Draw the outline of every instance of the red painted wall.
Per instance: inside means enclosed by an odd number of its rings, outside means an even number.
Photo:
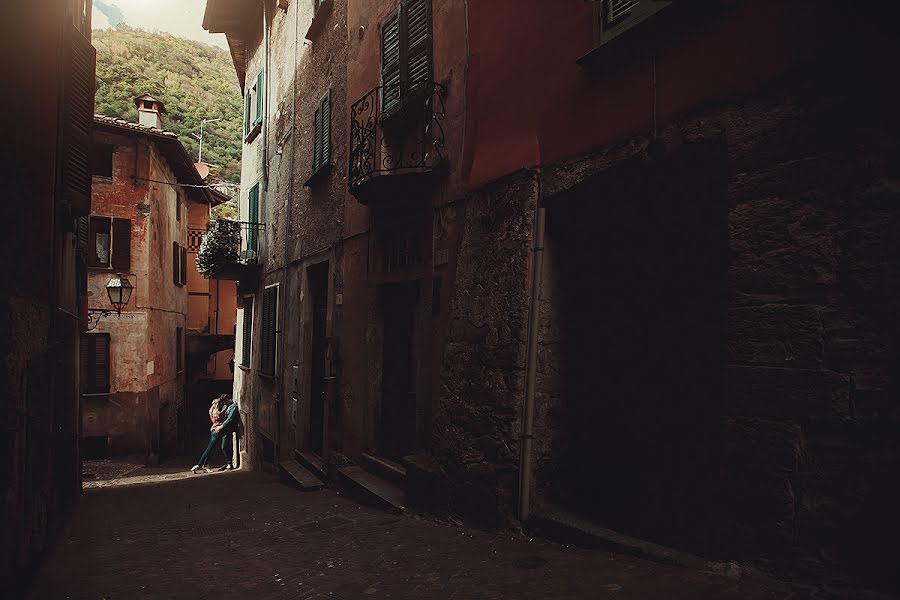
[[[467,87],[466,163],[468,184],[475,186],[521,168],[550,163],[609,145],[628,135],[650,133],[652,122],[652,64],[649,52],[631,51],[598,68],[585,68],[575,62],[593,48],[592,4],[581,0],[469,0],[468,5],[468,34],[470,57]],[[810,32],[816,4],[810,1],[743,0],[705,24],[699,24],[660,44],[657,55],[658,119],[661,127],[671,118],[709,102],[745,96],[789,69],[812,50]],[[674,6],[654,16],[663,20]]]

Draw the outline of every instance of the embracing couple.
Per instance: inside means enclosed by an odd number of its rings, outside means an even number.
[[[232,434],[239,431],[240,417],[238,413],[237,406],[226,394],[222,395],[212,401],[209,411],[209,415],[212,422],[210,430],[210,439],[208,444],[197,463],[190,469],[194,474],[202,470],[211,471],[207,466],[209,456],[217,442],[221,441],[221,448],[225,458],[225,464],[218,471],[234,470],[233,461]]]

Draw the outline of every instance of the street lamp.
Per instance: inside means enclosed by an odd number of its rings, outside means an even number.
[[[122,309],[127,305],[133,292],[134,287],[129,280],[120,273],[114,277],[110,278],[106,285],[106,288],[111,305],[113,306],[118,317],[120,317]],[[101,318],[112,315],[112,310],[106,309],[88,309],[88,325],[87,330],[90,331],[97,327]]]

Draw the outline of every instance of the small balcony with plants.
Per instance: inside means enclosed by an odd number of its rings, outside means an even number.
[[[204,277],[210,279],[234,280],[249,285],[257,279],[259,268],[259,249],[261,245],[261,238],[265,231],[265,225],[260,223],[223,220],[211,220],[200,236],[196,262],[198,272]],[[193,229],[189,235],[196,235]]]
[[[368,205],[378,204],[412,195],[433,182],[443,163],[445,147],[444,122],[446,89],[443,85],[429,81],[399,82],[378,86],[350,106],[350,154],[348,178],[350,192],[362,203]]]

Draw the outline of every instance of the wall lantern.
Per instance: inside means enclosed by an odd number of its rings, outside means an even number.
[[[111,277],[107,283],[106,288],[110,302],[119,318],[122,310],[130,300],[134,287],[129,280],[119,272],[115,277]],[[108,309],[88,309],[88,325],[87,330],[90,331],[97,327],[100,319],[111,315],[113,311]]]

